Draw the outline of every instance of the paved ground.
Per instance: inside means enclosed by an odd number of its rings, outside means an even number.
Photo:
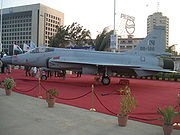
[[[119,127],[117,124],[117,118],[113,116],[108,115],[95,112],[90,112],[90,111],[62,104],[56,104],[54,108],[48,108],[46,101],[17,93],[13,93],[12,96],[5,96],[4,90],[0,89],[0,135],[126,135],[163,135],[162,127],[157,126],[138,122],[129,120],[127,127]],[[180,135],[180,130],[175,130],[174,128],[172,135]]]

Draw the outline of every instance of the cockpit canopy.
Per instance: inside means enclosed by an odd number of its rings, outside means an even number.
[[[45,47],[47,48],[36,48],[32,50],[31,50],[28,52],[26,53],[39,53],[50,52],[54,51],[54,48],[49,48]]]

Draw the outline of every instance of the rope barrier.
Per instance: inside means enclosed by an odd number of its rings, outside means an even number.
[[[35,89],[38,85],[38,84],[32,88],[28,90],[20,90],[15,87],[13,88],[16,90],[22,92],[29,92]]]
[[[117,116],[117,114],[108,109],[100,100],[96,93],[94,93],[96,97],[102,106],[109,112],[116,116]],[[138,118],[138,117],[129,116],[130,118],[142,120],[147,121],[152,121],[157,120],[157,118],[151,119]],[[153,114],[158,114],[156,113],[147,113],[143,115],[150,114],[152,115]],[[136,114],[144,114],[142,113],[133,113]]]
[[[117,115],[117,114],[108,109],[100,100],[96,93],[94,93],[97,99],[104,108],[108,111],[114,115],[118,116]]]
[[[148,121],[152,121],[157,120],[157,118],[151,119],[137,118],[139,117],[128,116],[131,118],[141,120]]]
[[[46,91],[48,90],[40,83],[41,87]],[[39,85],[39,84],[38,83],[38,85]]]
[[[63,98],[56,96],[55,97],[62,100],[73,100],[81,98],[91,93],[91,91],[88,92],[78,97],[68,98]],[[41,84],[42,88],[46,91],[48,90]]]
[[[78,97],[70,98],[63,98],[55,96],[56,98],[64,100],[72,100],[80,98],[85,96],[91,93],[91,91],[87,92],[87,93],[82,95]],[[104,108],[109,112],[116,116],[117,116],[117,114],[108,109],[101,101],[95,92],[94,91],[94,95],[95,95],[97,99]],[[148,121],[152,121],[157,120],[157,118],[151,119],[137,118],[139,117],[128,116],[131,118],[141,120]],[[153,115],[158,113],[133,113],[133,115]],[[47,90],[42,84],[40,85],[44,88],[43,89],[47,91]]]
[[[89,91],[89,92],[85,94],[78,97],[70,98],[63,98],[55,96],[56,98],[64,100],[73,100],[81,98],[91,93],[91,91]]]
[[[118,116],[116,115],[118,114],[113,112],[104,105],[97,95],[98,94],[99,94],[101,93],[96,93],[93,91],[93,93],[92,92],[92,91],[90,91],[80,96],[71,98],[63,98],[56,96],[55,97],[62,100],[73,100],[78,99],[84,97],[89,94],[91,93],[93,94],[94,94],[97,99],[102,106],[109,112],[116,116]],[[20,90],[15,87],[13,88],[16,90],[22,92],[29,92],[33,90],[38,86],[40,86],[44,89],[43,90],[47,91],[47,89],[40,83],[37,84],[37,85],[32,88],[28,90]],[[149,119],[140,118],[132,116],[129,116],[129,118],[140,120],[148,121],[152,121],[157,120],[157,118]],[[156,113],[130,113],[133,115],[154,115],[158,113]],[[114,91],[111,92],[113,93],[105,93],[108,94],[113,94]],[[94,105],[94,101],[92,101],[93,103],[93,107]],[[176,109],[178,106],[175,106]],[[101,95],[103,96],[103,94],[101,94]]]
[[[157,115],[159,113],[130,113],[133,115]]]
[[[96,90],[96,94],[103,96],[110,95],[115,94],[113,95],[118,95],[118,90],[112,90],[108,93],[97,92]]]

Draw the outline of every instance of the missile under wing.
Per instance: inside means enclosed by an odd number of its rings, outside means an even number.
[[[28,66],[45,67],[49,69],[64,70],[69,70],[82,72],[82,74],[98,74],[102,75],[102,83],[107,86],[110,82],[110,75],[113,73],[121,73],[140,76],[145,76],[152,75],[159,72],[174,72],[175,62],[169,59],[164,59],[159,56],[169,55],[170,54],[165,52],[165,28],[161,26],[155,26],[152,32],[143,40],[139,43],[135,49],[125,52],[116,53],[110,52],[101,52],[97,51],[77,50],[73,49],[53,48],[37,48],[28,52],[28,53],[2,58],[3,62],[11,64]]]

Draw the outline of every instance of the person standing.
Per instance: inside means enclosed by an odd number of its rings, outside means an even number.
[[[29,66],[25,66],[26,77],[27,76],[31,76],[30,70],[31,72],[31,67]]]

